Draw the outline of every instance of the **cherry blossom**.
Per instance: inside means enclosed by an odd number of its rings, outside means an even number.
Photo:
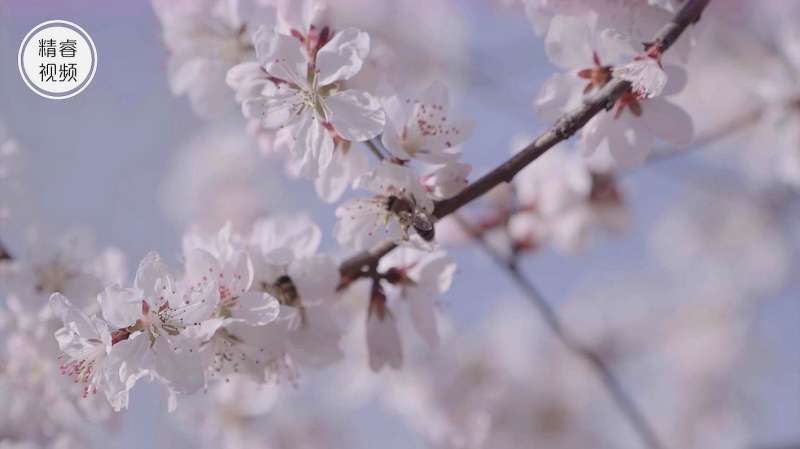
[[[694,133],[693,121],[688,112],[667,98],[678,93],[683,89],[686,79],[685,72],[675,67],[666,67],[670,79],[661,96],[647,99],[639,97],[632,92],[625,93],[617,102],[613,110],[596,116],[583,128],[581,137],[587,156],[597,152],[610,155],[618,168],[630,168],[641,165],[647,158],[655,141],[663,141],[677,147],[683,147],[692,141]]]
[[[620,193],[611,174],[592,170],[578,154],[560,146],[545,154],[538,164],[529,166],[513,181],[520,204],[520,210],[509,219],[509,232],[517,248],[534,248],[550,243],[559,251],[574,252],[585,247],[589,231],[595,228],[611,230],[619,230],[625,225],[627,217]]]
[[[381,260],[379,269],[387,273],[388,284],[385,288],[387,296],[393,299],[393,304],[403,303],[407,304],[413,326],[419,335],[428,345],[435,346],[439,341],[439,334],[435,314],[435,298],[448,291],[451,285],[456,268],[455,263],[442,251],[427,253],[411,248],[401,248]]]
[[[595,116],[582,130],[582,142],[588,155],[598,152],[612,157],[618,168],[628,168],[641,165],[646,159],[655,140],[660,139],[677,146],[689,144],[693,136],[693,124],[689,113],[662,96],[671,96],[680,92],[686,84],[686,72],[676,66],[668,66],[662,70],[659,55],[642,55],[634,57],[618,36],[599,30],[596,20],[570,16],[556,16],[552,20],[545,42],[548,56],[557,66],[570,72],[554,75],[545,83],[536,101],[537,110],[542,117],[552,119],[579,106],[586,95],[603,87],[614,77],[632,81],[633,89],[618,100],[612,112]],[[634,60],[624,65],[616,66],[627,58]]]
[[[332,257],[318,253],[322,232],[308,217],[300,215],[296,216],[285,215],[262,220],[256,224],[249,239],[251,252],[256,263],[256,282],[260,289],[276,294],[287,319],[276,325],[278,333],[285,333],[284,346],[281,350],[295,363],[307,366],[323,366],[338,360],[342,355],[339,346],[341,331],[332,310],[332,300],[340,280],[337,264]]]
[[[423,176],[421,181],[426,189],[431,195],[437,199],[444,199],[452,197],[461,192],[468,184],[468,176],[472,168],[470,164],[459,162],[453,162],[447,164],[436,166],[428,173]]]
[[[328,5],[318,0],[280,0],[278,6],[280,25],[284,34],[295,36],[304,43],[309,54],[313,54],[322,47],[330,36],[331,29],[328,25]]]
[[[339,31],[315,54],[309,55],[299,39],[263,27],[253,36],[259,67],[250,63],[233,68],[229,78],[246,78],[252,81],[239,83],[235,81],[229,84],[239,89],[237,96],[242,102],[243,114],[249,118],[258,118],[265,128],[287,128],[292,157],[296,162],[300,174],[316,178],[327,170],[332,161],[337,139],[359,142],[373,138],[381,132],[385,122],[384,114],[377,100],[366,92],[355,90],[338,90],[337,83],[355,76],[359,72],[369,51],[369,35],[352,28]],[[242,75],[238,72],[249,72],[265,70],[268,77]]]
[[[645,99],[656,97],[662,93],[667,82],[667,75],[662,68],[661,63],[658,57],[645,56],[641,56],[636,58],[631,62],[622,66],[614,68],[612,72],[613,76],[630,82],[633,93],[639,98]]]
[[[64,326],[57,331],[55,335],[59,348],[64,352],[61,361],[61,367],[62,373],[72,378],[77,382],[85,384],[84,391],[84,398],[90,393],[96,394],[99,385],[109,397],[113,397],[118,392],[110,391],[105,391],[106,385],[105,381],[106,377],[113,379],[114,375],[113,370],[108,374],[106,363],[112,344],[112,336],[105,322],[96,318],[91,319],[70,303],[67,298],[59,294],[54,294],[49,301],[54,312],[62,321]]]
[[[234,234],[229,225],[212,236],[196,232],[187,235],[184,240],[185,248],[207,248],[205,259],[186,266],[199,265],[199,274],[210,271],[222,273],[217,281],[220,294],[220,305],[212,318],[188,332],[203,341],[201,352],[209,369],[209,377],[230,379],[235,374],[247,375],[259,382],[284,379],[294,381],[301,366],[323,366],[337,360],[341,355],[338,345],[340,330],[328,304],[339,282],[338,268],[332,257],[316,254],[321,235],[316,225],[305,216],[278,216],[257,221],[249,235]]]
[[[449,99],[447,87],[443,84],[437,82],[428,87],[417,100],[410,98],[404,99],[396,95],[383,98],[382,103],[387,114],[386,127],[381,138],[384,145],[394,156],[402,160],[417,159],[426,163],[440,164],[454,161],[460,154],[456,147],[468,138],[474,126],[472,122],[454,119],[449,116]]]
[[[36,167],[55,158],[47,140],[25,128],[14,134],[34,144],[34,180],[62,184],[7,216],[9,187],[19,177],[18,144],[0,129],[0,249],[0,364],[0,447],[48,448],[87,447],[110,441],[238,449],[352,447],[383,433],[379,407],[404,420],[413,434],[404,439],[439,449],[621,447],[741,448],[760,444],[751,436],[779,434],[743,418],[760,403],[738,392],[755,378],[790,385],[791,351],[776,344],[762,351],[761,333],[776,341],[792,326],[791,270],[794,253],[796,192],[779,184],[798,185],[800,37],[792,26],[797,16],[773,5],[748,9],[783,16],[735,19],[728,4],[707,9],[705,0],[517,0],[506,13],[526,10],[545,51],[539,52],[523,17],[513,18],[502,33],[486,33],[501,14],[485,14],[486,2],[462,8],[454,2],[347,0],[152,0],[167,49],[166,78],[174,96],[187,96],[198,116],[221,118],[228,104],[240,104],[242,113],[202,129],[151,172],[162,201],[132,191],[137,203],[116,202],[114,171],[100,166],[86,182],[100,182],[124,214],[99,213],[81,190],[77,209],[59,201],[74,194],[68,167]],[[53,221],[124,219],[161,232],[129,281],[123,252],[112,247],[95,247],[85,235],[35,229],[23,212]],[[680,162],[647,170],[660,176],[628,176],[626,170],[649,161],[653,147],[684,149],[699,129],[696,146],[729,133],[727,145],[770,167],[764,183],[743,184],[731,166],[730,149]],[[596,233],[621,231],[634,214],[641,223],[627,239],[585,252]],[[167,391],[167,414],[153,414],[143,379]],[[502,150],[503,136],[541,127],[540,137],[526,137],[513,156]],[[148,245],[112,229],[99,234],[137,254]],[[145,437],[126,435],[140,415],[155,418]],[[539,122],[524,111],[535,80],[547,78],[534,101]],[[711,125],[744,111],[745,119],[717,134]],[[178,227],[164,227],[147,207],[156,203]],[[711,22],[706,34],[687,59],[699,23]],[[28,126],[23,103],[13,121]],[[645,258],[644,242],[652,242],[655,259]],[[693,201],[674,194],[686,184]],[[673,195],[681,202],[673,209],[662,207]],[[197,127],[177,120],[174,132]],[[181,136],[164,127],[170,144]],[[441,245],[462,245],[449,254]],[[352,429],[354,440],[338,438]]]
[[[784,184],[796,190],[800,184],[800,93],[797,74],[800,69],[800,57],[797,49],[800,38],[793,24],[794,14],[777,12],[780,16],[769,29],[761,29],[765,26],[755,17],[741,26],[764,35],[764,43],[754,43],[744,35],[739,27],[733,27],[721,20],[709,23],[707,32],[716,37],[711,41],[702,40],[695,50],[698,58],[691,61],[687,69],[692,71],[691,82],[678,98],[679,104],[690,110],[698,128],[698,134],[713,133],[730,123],[739,124],[731,133],[714,146],[721,148],[729,146],[736,146],[741,167],[751,180],[761,187]],[[730,54],[724,56],[717,50],[722,41],[730,43]],[[753,89],[740,89],[740,85],[752,85]],[[703,61],[703,69],[696,68]],[[718,159],[726,156],[720,152]]]
[[[371,198],[362,198],[351,200],[339,206],[336,212],[338,220],[333,232],[340,244],[359,249],[369,248],[382,241],[387,240],[423,245],[424,236],[420,239],[420,232],[425,234],[433,229],[430,215],[433,211],[433,202],[421,183],[412,170],[403,166],[387,162],[383,162],[374,170],[356,181],[356,185],[377,195]]]
[[[605,35],[613,35],[615,39],[623,42],[632,51],[639,51],[641,43],[649,41],[664,23],[668,21],[671,14],[664,8],[651,2],[639,0],[572,0],[564,1],[542,0],[526,0],[526,11],[536,31],[540,34],[544,34],[546,39],[550,39],[550,33],[560,32],[559,20],[567,17],[595,23],[598,32]],[[685,56],[689,46],[680,42],[673,51]]]
[[[167,385],[171,393],[192,393],[204,387],[203,369],[196,343],[188,339],[184,332],[187,328],[200,325],[210,318],[220,301],[220,293],[214,272],[197,273],[198,278],[191,276],[193,268],[206,268],[198,262],[189,262],[189,275],[186,280],[176,280],[157,254],[151,252],[140,262],[132,289],[113,286],[108,287],[99,298],[103,317],[119,334],[120,341],[114,344],[110,357],[121,364],[119,372],[115,373],[130,389],[137,379],[147,374],[154,375]],[[206,257],[198,251],[196,256],[199,261]],[[112,403],[117,409],[119,404]],[[169,406],[174,408],[174,401]]]
[[[199,114],[207,117],[218,116],[231,101],[229,91],[225,90],[224,82],[227,71],[233,66],[252,58],[254,50],[250,38],[259,26],[270,26],[276,23],[275,9],[257,0],[211,0],[191,1],[153,0],[153,5],[163,28],[163,39],[170,54],[167,69],[171,89],[175,95],[188,95],[194,110]]]
[[[61,293],[69,297],[73,304],[91,313],[97,308],[95,298],[107,284],[124,281],[126,266],[125,257],[118,248],[96,248],[92,234],[84,229],[73,229],[61,236],[49,237],[35,232],[29,237],[28,246],[13,260],[0,263],[0,278],[3,284],[2,291],[8,295],[5,305],[11,314],[9,326],[32,332],[38,339],[51,341],[54,316],[48,302],[52,294]]]
[[[566,72],[553,75],[543,84],[535,103],[539,115],[548,120],[553,120],[563,113],[571,110],[580,105],[584,96],[605,86],[612,78],[613,65],[623,60],[624,55],[633,55],[615,35],[598,31],[596,21],[570,16],[556,16],[552,21],[552,28],[545,38],[545,50],[549,60],[555,65]]]

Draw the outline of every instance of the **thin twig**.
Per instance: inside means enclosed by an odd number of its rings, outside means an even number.
[[[608,366],[601,357],[581,343],[576,337],[567,330],[555,310],[544,298],[535,286],[519,269],[514,256],[507,257],[502,254],[487,241],[482,233],[456,213],[452,216],[474,240],[486,255],[490,257],[497,266],[505,271],[523,292],[528,300],[538,311],[547,326],[564,346],[571,352],[586,362],[595,373],[609,393],[616,404],[631,424],[633,428],[648,447],[655,449],[664,449],[665,447],[656,434],[652,426]]]
[[[376,144],[373,140],[368,140],[363,142],[370,150],[379,160],[383,160],[386,158],[385,157]]]
[[[761,446],[753,446],[753,449],[800,449],[800,443],[786,443],[784,444],[775,445]]]
[[[481,196],[503,182],[509,182],[520,171],[555,145],[571,137],[598,113],[612,107],[621,96],[630,90],[630,83],[620,79],[614,79],[601,89],[599,93],[583,102],[581,106],[561,117],[554,126],[510,159],[468,186],[456,196],[438,203],[433,214],[439,219],[455,211],[464,205]],[[677,39],[687,27],[697,21],[710,0],[690,0],[656,36],[651,45],[662,52],[667,50]]]
[[[0,241],[0,261],[9,261],[13,260],[13,257],[9,250],[6,248],[4,244]]]
[[[437,203],[433,214],[435,218],[440,219],[454,212],[466,204],[485,194],[501,183],[508,182],[521,170],[558,143],[571,137],[598,113],[612,107],[619,98],[631,88],[630,83],[617,79],[613,79],[595,95],[585,100],[581,106],[561,117],[554,125],[521,151],[505,162],[466,187],[463,191],[451,198]],[[699,20],[710,0],[688,0],[669,23],[665,25],[652,41],[651,46],[665,52],[689,26]],[[390,242],[386,242],[371,250],[360,253],[344,261],[340,266],[340,272],[343,278],[356,279],[366,266],[394,249],[396,245]]]

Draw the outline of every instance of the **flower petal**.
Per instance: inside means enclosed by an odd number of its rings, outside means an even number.
[[[109,286],[101,293],[99,297],[103,317],[113,328],[122,329],[132,325],[142,316],[142,302],[144,298],[141,290],[135,289],[124,289],[118,286]]]
[[[434,296],[428,292],[419,291],[406,297],[407,298],[413,326],[422,339],[431,347],[437,346],[439,342],[439,338],[433,300]]]
[[[692,141],[694,130],[693,120],[687,111],[681,107],[675,104],[661,98],[657,98],[642,102],[643,113],[640,119],[644,120],[646,126],[654,136],[661,139],[678,146],[688,145]]]
[[[190,351],[186,349],[176,349],[164,338],[156,338],[154,345],[151,349],[155,358],[154,363],[155,371],[160,379],[167,384],[168,388],[177,393],[190,394],[198,391],[205,386],[205,373],[199,351]]]
[[[667,75],[657,60],[649,57],[645,57],[633,61],[625,65],[613,69],[613,76],[630,82],[632,86],[632,90],[636,93],[638,97],[647,99],[656,97],[662,94],[667,83]]]
[[[288,267],[288,275],[293,281],[304,304],[307,304],[333,295],[340,281],[340,276],[338,266],[335,260],[330,256],[319,255],[296,260]]]
[[[96,328],[86,315],[72,304],[66,297],[59,293],[56,293],[50,296],[49,303],[50,307],[54,314],[61,319],[65,327],[70,326],[83,338],[100,338]]]
[[[590,46],[592,39],[590,25],[585,17],[575,17],[563,15],[556,15],[551,21],[545,40],[545,51],[548,58],[555,65],[563,69],[576,69],[590,66],[592,62],[592,50]]]
[[[242,100],[242,112],[245,117],[258,120],[262,127],[269,129],[275,129],[291,125],[298,120],[298,113],[303,109],[303,100],[299,92],[291,88],[285,83],[277,84],[270,82],[252,85],[257,88],[261,87],[258,95]]]
[[[253,226],[251,244],[257,246],[268,262],[283,265],[290,263],[293,258],[313,255],[317,250],[321,241],[321,232],[318,226],[306,215],[301,214],[297,215],[278,215],[256,222]]]
[[[395,320],[388,308],[381,319],[376,316],[367,317],[366,334],[369,363],[371,370],[376,372],[383,368],[384,364],[398,370],[402,365],[403,358],[401,341]]]
[[[329,119],[338,134],[347,140],[359,142],[368,140],[380,134],[383,130],[386,122],[384,113],[379,102],[372,96],[365,92],[357,90],[346,90],[326,98],[325,103],[329,112]]]
[[[277,300],[267,293],[253,291],[244,294],[238,298],[237,305],[232,311],[231,318],[240,320],[249,325],[255,326],[259,326],[267,324],[273,321],[278,317],[280,306]]]
[[[338,81],[350,79],[361,70],[363,63],[369,52],[370,44],[369,34],[354,28],[348,28],[339,32],[324,46],[318,51],[316,60],[317,82],[318,86],[325,86]]]
[[[293,131],[294,143],[292,147],[292,152],[293,156],[299,159],[299,169],[301,175],[311,178],[316,178],[322,171],[326,169],[332,160],[334,148],[334,142],[332,137],[315,116],[311,114],[304,114],[302,118]]]
[[[159,255],[154,252],[149,252],[142,260],[137,270],[136,277],[134,283],[134,287],[143,291],[145,296],[155,296],[154,288],[157,280],[169,275],[169,271],[167,267],[161,260]]]
[[[253,39],[258,60],[269,74],[281,80],[303,87],[307,86],[308,60],[305,49],[298,39],[261,27],[254,35]]]
[[[335,152],[331,163],[315,182],[315,188],[317,193],[323,201],[330,203],[337,202],[355,179],[365,173],[369,170],[369,161],[366,152],[339,148]]]

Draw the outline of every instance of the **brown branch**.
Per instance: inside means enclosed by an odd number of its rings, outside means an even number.
[[[580,107],[562,116],[554,125],[521,151],[505,162],[469,185],[456,196],[437,203],[433,214],[435,218],[440,219],[454,212],[466,204],[485,194],[498,185],[504,182],[510,182],[516,174],[555,145],[571,137],[586,124],[589,120],[602,111],[610,109],[623,94],[630,90],[630,83],[614,78],[595,95],[586,99]],[[698,21],[709,0],[689,0],[678,12],[669,23],[660,30],[650,44],[651,48],[655,47],[661,52],[666,51],[690,25]],[[360,253],[344,261],[340,267],[340,272],[343,278],[352,279],[359,277],[366,267],[375,265],[379,259],[396,247],[394,243],[386,242],[372,250]]]
[[[5,261],[9,261],[13,260],[13,256],[12,255],[2,242],[0,240],[0,262]]]
[[[584,360],[597,376],[616,404],[628,420],[633,428],[645,444],[652,449],[664,449],[665,447],[646,418],[630,395],[626,391],[619,380],[601,357],[583,344],[571,333],[567,330],[556,312],[540,293],[535,286],[520,270],[513,255],[508,257],[503,255],[487,241],[482,233],[456,213],[453,217],[478,245],[482,250],[498,267],[506,272],[522,291],[531,304],[537,309],[546,325],[566,348],[575,355]]]
[[[340,267],[340,273],[343,285],[370,273],[376,268],[381,258],[396,248],[396,244],[392,242],[385,242],[370,251],[364,251],[343,261]]]
[[[510,181],[520,171],[555,145],[571,137],[599,112],[611,108],[620,97],[630,89],[630,83],[619,79],[611,80],[597,95],[588,99],[578,108],[561,117],[554,126],[510,159],[468,186],[456,196],[438,203],[434,215],[438,218],[442,218],[484,194],[501,183]],[[690,0],[656,36],[651,45],[663,52],[671,46],[688,26],[697,21],[710,0]]]

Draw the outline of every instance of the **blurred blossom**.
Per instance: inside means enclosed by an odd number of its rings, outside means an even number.
[[[301,407],[289,396],[280,394],[278,386],[258,384],[240,376],[232,376],[230,381],[216,386],[208,394],[187,399],[189,407],[180,408],[177,418],[183,429],[199,447],[234,449],[280,448],[329,449],[344,447],[341,432],[334,424],[316,415],[308,416],[299,411]]]
[[[746,196],[735,198],[726,196],[704,201],[705,197],[684,200],[680,206],[674,206],[663,218],[654,232],[652,243],[656,253],[663,262],[682,282],[699,285],[726,285],[742,294],[758,298],[779,288],[785,280],[789,270],[790,255],[785,238],[780,228],[774,221],[769,210]]]
[[[176,417],[186,433],[191,435],[205,447],[221,447],[225,449],[237,449],[267,447],[262,436],[260,418],[273,409],[278,398],[278,387],[274,385],[266,385],[255,382],[244,376],[232,376],[229,382],[219,384],[206,394],[188,398],[186,406],[179,409]]]
[[[118,248],[108,248],[98,249],[90,232],[84,229],[75,229],[61,236],[52,237],[40,229],[29,232],[28,246],[14,260],[0,263],[1,292],[6,295],[5,307],[10,320],[6,324],[18,329],[30,331],[40,339],[45,347],[55,348],[55,341],[51,339],[57,320],[49,310],[48,299],[53,293],[62,292],[70,295],[80,308],[90,311],[97,309],[96,296],[106,284],[122,282],[127,275],[126,258]]]
[[[384,77],[393,85],[420,89],[437,79],[452,85],[458,85],[464,82],[466,62],[468,56],[466,42],[468,36],[459,4],[443,0],[413,0],[398,2],[378,2],[371,0],[337,0],[330,3],[331,21],[335,28],[355,26],[368,32],[373,39],[372,62],[368,61],[362,74],[354,80],[357,87],[374,89]]]
[[[163,39],[169,53],[167,75],[174,95],[188,95],[195,112],[204,117],[218,116],[233,106],[233,98],[223,82],[229,68],[252,57],[255,53],[249,37],[262,25],[274,25],[276,21],[274,8],[266,6],[270,3],[264,0],[152,0],[153,6],[163,28]]]
[[[19,181],[16,178],[20,170],[22,161],[22,157],[20,145],[15,141],[6,129],[4,124],[0,122],[0,220],[8,217],[11,213],[11,207],[14,202],[17,193]]]
[[[669,446],[693,448],[737,448],[747,444],[749,432],[744,413],[749,405],[736,395],[736,384],[744,379],[740,371],[752,363],[745,350],[747,343],[747,315],[751,310],[741,295],[729,289],[710,289],[701,284],[669,283],[669,279],[650,279],[628,274],[625,284],[606,279],[607,287],[583,288],[563,310],[564,322],[578,337],[583,344],[602,358],[618,376],[631,394],[652,419],[657,431]]]
[[[537,164],[525,168],[514,180],[520,210],[512,216],[509,222],[509,233],[519,247],[533,248],[543,244],[551,244],[558,250],[564,252],[576,252],[585,247],[590,231],[596,228],[611,231],[621,231],[627,222],[627,210],[613,174],[592,171],[581,157],[563,146],[557,146],[541,157]]]
[[[135,46],[137,51],[104,52],[110,63],[130,60],[135,68],[166,51],[165,68],[150,78],[124,64],[121,72],[98,71],[98,85],[73,102],[49,102],[12,93],[14,134],[0,125],[0,224],[22,217],[18,194],[23,157],[41,194],[27,199],[57,224],[74,221],[106,226],[126,204],[92,208],[91,189],[103,190],[118,170],[148,170],[163,177],[156,199],[138,201],[132,224],[166,215],[181,233],[157,227],[181,249],[174,269],[154,250],[142,258],[131,280],[123,250],[97,245],[89,230],[58,231],[28,223],[0,236],[13,249],[0,266],[0,449],[70,449],[109,445],[265,449],[426,446],[437,449],[598,448],[639,449],[642,443],[596,364],[600,359],[669,449],[744,449],[773,428],[793,433],[792,414],[771,422],[751,412],[759,403],[747,394],[751,376],[779,392],[757,400],[797,411],[792,388],[773,380],[797,367],[763,349],[759,327],[784,333],[797,327],[774,295],[790,295],[800,170],[800,5],[787,1],[716,0],[667,52],[650,41],[688,0],[150,0],[147,22],[130,15],[134,39],[103,25],[110,8],[68,9],[12,0],[14,13],[2,50],[38,15],[79,18],[105,48]],[[713,167],[731,184],[708,182],[715,191],[686,194],[647,176],[626,177],[628,169],[653,161],[650,151],[661,145],[665,154],[718,141],[699,169]],[[567,134],[577,137],[538,154],[514,176],[485,177],[498,183],[477,201],[449,201],[474,181],[473,164],[484,174],[510,157],[503,145],[511,135],[514,154]],[[74,108],[94,114],[116,105],[120,82],[146,99],[129,110],[142,121],[127,135],[109,125],[130,127],[130,121],[90,120],[98,125],[85,133],[68,119]],[[567,336],[554,335],[534,306],[502,297],[525,275],[546,295]],[[169,391],[169,416],[147,411],[148,398],[127,400],[139,379],[156,381]],[[629,81],[630,88],[593,117],[561,117],[596,97],[613,80]],[[174,131],[156,123],[188,101],[195,115],[218,122],[197,125],[179,120]],[[490,270],[469,251],[442,251],[442,246],[475,244],[478,238],[502,260]],[[129,153],[146,144],[164,152],[148,166],[127,166]],[[628,238],[591,255],[593,236],[625,230]],[[394,435],[379,411],[402,420],[410,434]],[[720,170],[737,164],[758,183],[739,190],[739,170]],[[118,236],[102,232],[139,247],[154,235]],[[378,259],[362,261],[387,242],[398,246]],[[499,7],[519,14],[496,27]],[[158,48],[148,48],[145,34],[161,36]],[[42,138],[45,123],[55,127],[54,138]],[[523,133],[544,128],[544,141]],[[437,217],[458,202],[458,215]],[[61,167],[64,155],[77,158],[74,166]],[[646,228],[629,227],[634,212]],[[533,100],[539,122],[524,108]],[[310,217],[324,211],[323,228]],[[90,189],[70,185],[78,176]],[[107,135],[116,145],[91,140]]]
[[[798,75],[800,71],[800,34],[794,25],[800,16],[800,10],[791,6],[791,2],[772,2],[762,8],[746,5],[746,10],[751,11],[746,20],[731,21],[725,9],[715,8],[704,21],[707,31],[700,40],[688,68],[692,73],[692,80],[687,90],[678,96],[678,103],[689,109],[698,126],[698,136],[721,134],[724,139],[715,157],[723,163],[728,163],[730,150],[728,146],[735,146],[742,169],[762,185],[784,183],[795,188],[800,187],[800,85]]]
[[[172,161],[170,171],[162,185],[162,207],[166,215],[182,228],[194,224],[208,231],[217,230],[229,221],[237,229],[247,229],[256,218],[265,212],[286,208],[293,194],[284,190],[286,185],[281,182],[280,172],[260,158],[254,145],[241,128],[234,126],[220,126],[204,130],[180,148]]]
[[[0,439],[5,443],[26,442],[44,447],[90,447],[92,436],[112,429],[109,422],[111,410],[102,398],[91,396],[83,398],[83,386],[75,384],[60,368],[63,361],[58,359],[58,348],[52,334],[61,325],[48,306],[48,296],[57,291],[70,292],[84,312],[97,310],[96,296],[105,283],[121,282],[126,274],[124,255],[116,248],[96,249],[91,234],[78,230],[57,239],[31,233],[29,246],[12,261],[0,263],[0,275],[5,302],[2,312],[0,359],[0,394],[8,405],[0,422]],[[105,427],[93,424],[102,421]]]
[[[432,357],[423,357],[386,386],[384,397],[388,407],[400,415],[432,448],[518,448],[520,442],[545,448],[560,448],[592,446],[592,424],[589,413],[601,392],[593,386],[593,381],[579,361],[563,351],[536,326],[537,318],[526,308],[506,306],[503,310],[496,313],[476,332],[466,335],[455,335],[446,342],[448,349]]]

